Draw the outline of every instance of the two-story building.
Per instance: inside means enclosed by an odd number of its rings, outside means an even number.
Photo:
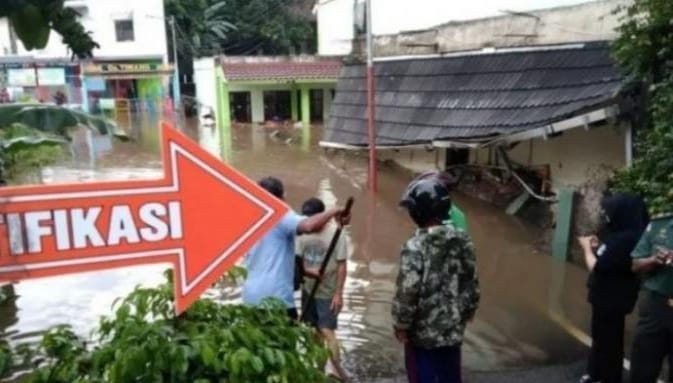
[[[93,112],[117,111],[126,109],[146,107],[151,108],[162,105],[164,99],[169,96],[169,81],[173,72],[168,63],[168,51],[163,0],[145,0],[141,1],[127,0],[104,1],[94,0],[66,0],[64,5],[78,11],[85,29],[92,32],[93,38],[100,46],[94,53],[93,59],[85,62],[72,59],[72,54],[62,42],[61,36],[52,31],[45,49],[26,51],[11,29],[7,19],[0,19],[0,87],[8,89],[13,101],[35,100],[45,102],[53,102],[57,93],[65,94],[67,104],[73,104]]]

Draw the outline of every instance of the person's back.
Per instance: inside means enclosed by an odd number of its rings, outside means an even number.
[[[448,188],[436,179],[424,179],[411,182],[403,194],[399,205],[406,209],[418,228],[414,236],[406,242],[402,249],[392,313],[396,338],[405,345],[405,356],[409,381],[416,383],[461,383],[461,350],[466,324],[475,315],[480,296],[475,256],[472,244],[466,232],[457,229],[450,223],[445,222],[451,206]]]
[[[397,283],[399,290],[395,300],[394,315],[399,322],[409,321],[409,336],[414,345],[426,348],[432,348],[458,345],[462,343],[465,326],[476,310],[479,298],[478,285],[476,279],[476,261],[471,241],[467,234],[449,225],[443,225],[417,230],[416,235],[406,242],[401,255],[401,268],[411,272],[401,273]],[[416,291],[411,294],[404,294],[406,292]]]
[[[302,217],[293,212],[288,212],[281,221],[262,238],[249,252],[245,261],[248,276],[243,286],[243,301],[247,304],[257,305],[266,298],[276,298],[282,300],[289,309],[294,308],[293,290],[294,262],[294,240],[297,228]]]

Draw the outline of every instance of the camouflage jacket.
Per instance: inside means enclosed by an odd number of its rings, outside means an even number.
[[[445,225],[420,230],[402,247],[400,268],[392,310],[395,329],[406,330],[411,341],[414,345],[425,348],[434,348],[462,344],[466,325],[476,312],[480,297],[479,283],[476,268],[476,260],[472,243],[468,235],[450,225]]]

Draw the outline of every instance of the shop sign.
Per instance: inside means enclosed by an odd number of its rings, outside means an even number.
[[[128,63],[126,64],[120,63],[118,64],[100,64],[88,65],[85,69],[85,73],[90,74],[106,74],[129,73],[140,73],[164,71],[171,71],[173,66],[160,64],[142,63]]]

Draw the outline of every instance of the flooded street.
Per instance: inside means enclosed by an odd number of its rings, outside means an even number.
[[[212,127],[186,129],[187,133],[216,154],[226,149],[226,161],[254,180],[271,174],[285,181],[288,204],[297,209],[306,198],[317,195],[329,203],[342,203],[349,195],[355,198],[352,223],[349,233],[353,246],[345,292],[345,305],[339,320],[338,334],[345,352],[345,369],[358,381],[366,382],[375,378],[399,376],[404,370],[401,348],[393,338],[390,311],[400,247],[414,230],[411,222],[397,206],[398,199],[410,176],[402,171],[383,167],[379,176],[379,195],[373,200],[366,190],[366,159],[349,153],[328,153],[317,147],[321,134],[320,127],[279,131],[262,127],[237,126],[232,129],[230,142],[220,143]],[[493,371],[572,362],[583,357],[586,347],[582,342],[588,321],[589,308],[585,301],[585,272],[574,265],[561,264],[534,249],[535,233],[519,221],[488,205],[458,194],[455,202],[465,211],[476,248],[482,291],[482,301],[476,318],[469,328],[464,349],[464,364],[468,370]],[[152,266],[23,282],[13,286],[17,297],[13,303],[0,308],[0,328],[12,341],[33,340],[42,331],[54,324],[70,323],[79,333],[87,334],[96,326],[98,318],[109,313],[113,300],[129,291],[138,284],[150,285],[160,283],[164,267]],[[96,168],[59,166],[45,171],[44,182],[88,182],[100,180],[159,178],[162,173],[159,152],[158,127],[148,123],[133,131],[138,141],[127,143],[114,143],[111,151],[97,160]],[[237,301],[237,289],[212,289],[207,295],[223,301]]]

